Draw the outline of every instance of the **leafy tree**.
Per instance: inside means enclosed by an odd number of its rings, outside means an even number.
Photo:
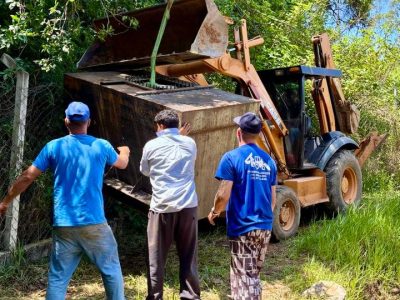
[[[398,0],[392,0],[389,5],[385,0],[324,0],[320,1],[308,0],[273,0],[269,1],[255,0],[214,0],[224,15],[231,16],[234,20],[247,19],[249,38],[260,34],[266,42],[251,51],[253,62],[257,69],[263,69],[302,64],[313,64],[311,36],[328,30],[333,44],[334,56],[338,67],[344,72],[343,85],[347,97],[361,108],[362,116],[361,128],[359,138],[372,128],[392,134],[388,144],[395,149],[395,141],[398,137],[395,129],[399,118],[395,104],[394,89],[400,90],[399,51],[399,41],[400,5]],[[76,71],[75,65],[86,48],[97,38],[103,38],[109,34],[113,34],[113,30],[109,25],[96,33],[89,27],[94,19],[105,17],[136,8],[163,3],[163,0],[103,0],[95,1],[73,0],[5,0],[0,3],[0,50],[20,59],[19,64],[29,71],[33,79],[32,86],[47,85],[46,91],[42,96],[45,101],[59,101],[63,87],[63,73]],[[375,8],[376,4],[385,6],[384,13],[378,14]],[[135,20],[125,19],[126,26],[137,26]],[[385,157],[385,161],[393,158]]]
[[[400,55],[399,8],[399,2],[393,2],[393,6],[386,12],[371,17],[369,25],[354,35],[343,36],[335,43],[334,48],[335,57],[344,74],[344,91],[348,98],[361,109],[361,124],[358,136],[363,136],[372,130],[376,130],[381,133],[388,133],[389,137],[379,152],[377,159],[371,161],[368,165],[369,171],[379,173],[383,170],[396,178],[394,182],[398,184],[400,164],[399,154],[400,138],[399,125],[400,115],[398,103],[399,98],[395,96],[400,87],[400,70],[399,59]]]
[[[329,0],[326,4],[328,10],[332,19],[331,21],[335,23],[338,26],[343,25],[347,27],[351,28],[359,26],[361,27],[368,26],[370,19],[370,15],[372,8],[373,4],[373,0]]]

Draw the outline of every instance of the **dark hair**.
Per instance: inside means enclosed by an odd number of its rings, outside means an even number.
[[[254,133],[247,132],[242,129],[240,129],[242,133],[242,136],[245,141],[249,140],[253,140],[257,138],[259,135],[258,133],[254,134]]]
[[[89,120],[81,121],[72,121],[67,118],[67,122],[66,124],[69,129],[73,131],[79,130],[84,127]]]
[[[160,125],[164,125],[165,128],[178,128],[179,126],[179,118],[177,112],[173,110],[162,110],[155,116],[154,121],[156,123]]]

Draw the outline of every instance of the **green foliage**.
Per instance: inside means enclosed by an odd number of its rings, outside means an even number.
[[[351,28],[356,27],[361,27],[369,25],[369,19],[374,0],[328,0],[327,3],[327,9],[331,12],[332,20],[337,26],[343,26]]]
[[[371,131],[375,130],[381,133],[388,133],[389,136],[382,148],[379,158],[385,164],[380,166],[384,170],[390,174],[399,173],[400,162],[399,155],[399,145],[400,135],[398,125],[400,114],[395,95],[395,89],[399,90],[400,82],[400,68],[399,64],[400,50],[399,44],[400,38],[399,31],[394,24],[400,20],[391,12],[375,16],[370,26],[360,31],[358,35],[345,36],[336,42],[333,49],[337,64],[344,74],[343,87],[346,97],[361,110],[361,120],[359,132],[355,137],[359,139]],[[375,171],[374,165],[370,165],[371,171]],[[380,164],[376,161],[375,168]]]
[[[113,210],[115,210],[114,214],[116,219],[121,223],[130,224],[127,226],[132,233],[137,232],[142,230],[146,227],[147,221],[147,219],[145,218],[143,213],[140,213],[136,210],[131,207],[121,203],[117,201],[113,201]],[[125,226],[120,225],[123,227]]]
[[[50,76],[44,76],[44,80],[51,81],[58,80],[57,84],[62,88],[61,80],[64,73],[70,71],[74,71],[76,62],[96,36],[90,25],[94,19],[116,14],[143,5],[143,3],[134,2],[126,0],[113,1],[109,0],[95,1],[66,0],[60,1],[53,0],[27,1],[20,1],[8,0],[0,4],[1,11],[0,26],[0,49],[14,57],[21,57],[26,63],[28,71],[40,74],[43,71],[50,73]],[[136,19],[126,17],[122,20],[127,26],[134,27],[138,25]],[[99,31],[98,35],[100,39],[114,32],[111,27]]]
[[[11,253],[11,258],[10,262],[6,265],[0,267],[0,284],[3,283],[9,283],[9,279],[10,280],[18,278],[20,280],[24,281],[28,278],[26,278],[26,273],[23,269],[23,268],[26,264],[25,252],[22,246],[18,245],[15,250]]]
[[[383,151],[379,151],[374,157],[366,162],[366,166],[363,173],[363,191],[366,193],[375,193],[378,191],[395,190],[399,190],[400,186],[398,178],[398,170],[389,171],[385,164],[385,160],[384,158],[385,154]]]
[[[324,29],[325,11],[323,5],[316,4],[315,1],[308,0],[300,1],[243,1],[217,0],[220,9],[224,14],[232,17],[236,22],[241,19],[246,19],[250,38],[259,35],[263,37],[265,41],[263,45],[252,49],[252,61],[258,70],[270,68],[296,65],[310,61],[311,55],[311,37]]]

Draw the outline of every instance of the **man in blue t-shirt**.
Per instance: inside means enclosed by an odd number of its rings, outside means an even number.
[[[97,267],[101,273],[106,291],[107,299],[122,300],[124,296],[123,278],[119,261],[116,241],[105,217],[102,192],[103,178],[105,166],[109,165],[121,169],[126,168],[129,160],[129,148],[125,146],[118,148],[120,155],[116,152],[108,141],[87,135],[87,129],[90,124],[90,111],[86,104],[79,102],[71,102],[66,110],[65,124],[70,134],[64,137],[50,141],[45,146],[30,167],[23,172],[11,186],[7,194],[0,204],[0,215],[3,215],[14,198],[27,189],[39,175],[49,169],[54,173],[53,205],[54,209],[53,234],[53,243],[49,271],[46,299],[64,299],[69,281],[79,263],[84,252]]]
[[[215,176],[221,182],[215,197],[214,205],[208,217],[210,224],[215,225],[214,221],[226,207],[227,234],[230,240],[231,256],[231,269],[230,273],[231,289],[231,295],[233,299],[241,300],[250,299],[261,299],[262,289],[259,274],[264,261],[268,243],[271,236],[273,217],[273,211],[275,203],[275,186],[277,182],[277,166],[270,156],[256,145],[256,141],[261,129],[261,120],[253,113],[249,112],[233,120],[238,125],[237,136],[239,147],[226,153],[222,158],[217,169]]]

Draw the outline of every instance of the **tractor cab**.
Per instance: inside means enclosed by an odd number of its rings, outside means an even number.
[[[311,96],[312,82],[327,77],[341,77],[342,74],[340,70],[305,66],[294,66],[291,67],[260,71],[258,73],[289,132],[285,137],[284,142],[284,146],[286,162],[288,169],[294,171],[299,171],[319,167],[315,164],[314,153],[324,140],[318,126],[319,122],[317,119],[319,115],[316,109]],[[328,140],[332,134],[328,134],[327,136]]]

